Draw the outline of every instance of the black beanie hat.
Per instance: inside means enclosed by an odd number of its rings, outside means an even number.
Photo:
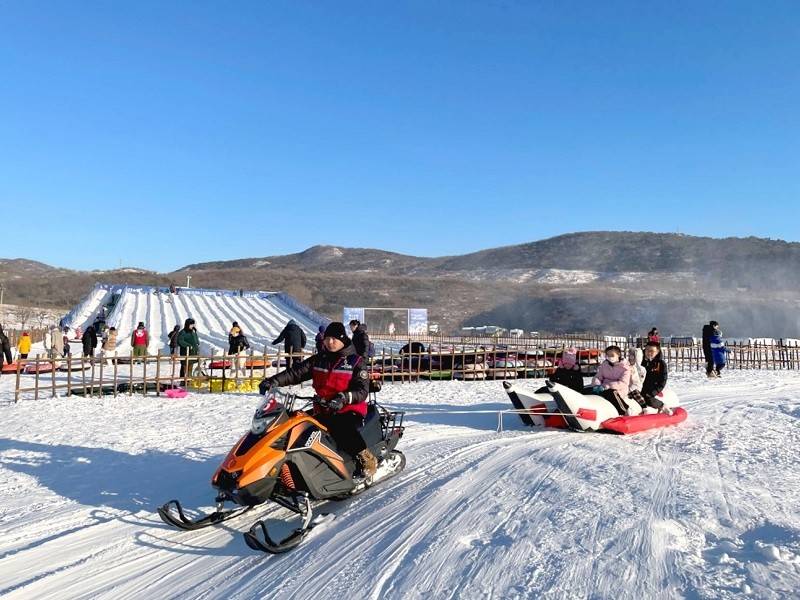
[[[350,344],[350,340],[347,335],[345,327],[343,323],[339,322],[331,322],[326,328],[324,333],[324,337],[332,337],[341,341],[346,346]]]

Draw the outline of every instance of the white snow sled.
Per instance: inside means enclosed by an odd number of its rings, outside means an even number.
[[[503,385],[511,401],[525,425],[573,429],[577,431],[602,431],[627,434],[680,423],[688,417],[686,411],[679,406],[679,399],[673,391],[667,388],[657,396],[673,414],[660,413],[649,407],[643,409],[634,401],[626,399],[629,415],[620,416],[616,408],[607,400],[601,396],[593,394],[582,394],[560,384],[549,382],[534,393],[523,391],[512,383],[505,381]]]

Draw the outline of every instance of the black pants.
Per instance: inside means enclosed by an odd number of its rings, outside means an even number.
[[[577,370],[571,370],[559,367],[550,377],[550,381],[563,385],[579,393],[583,393],[584,383],[582,373]]]
[[[290,355],[295,354],[300,352],[300,350],[292,347],[285,347],[285,353],[286,369],[291,368],[294,362],[299,362],[302,360],[298,357],[293,357]]]
[[[185,378],[187,374],[191,375],[195,359],[190,358],[187,360],[187,355],[182,355],[180,362],[180,378]]]
[[[336,443],[338,449],[354,457],[361,451],[365,449],[366,445],[359,429],[363,424],[363,419],[359,414],[352,412],[346,412],[329,415],[315,415],[315,418],[326,427]]]
[[[12,353],[10,347],[4,346],[2,349],[2,353],[5,358],[5,362],[10,365],[13,361],[12,357]],[[2,360],[0,360],[0,364],[2,364]]]
[[[620,415],[627,415],[627,407],[616,391],[612,389],[607,389],[602,392],[601,396],[610,402],[614,407]]]

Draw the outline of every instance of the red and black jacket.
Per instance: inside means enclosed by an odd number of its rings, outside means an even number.
[[[338,413],[354,412],[366,417],[369,392],[369,374],[362,366],[363,359],[355,353],[352,343],[338,352],[323,351],[269,378],[270,383],[280,386],[296,385],[304,381],[312,380],[314,390],[320,398],[328,400],[343,392],[349,402]],[[314,409],[315,413],[323,413],[327,411],[315,403]]]

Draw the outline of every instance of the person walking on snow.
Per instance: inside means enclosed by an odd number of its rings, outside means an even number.
[[[32,343],[31,337],[27,331],[23,331],[21,336],[18,342],[17,347],[19,358],[23,359],[27,359],[31,349]]]
[[[81,338],[83,352],[83,356],[86,357],[93,358],[95,350],[98,344],[96,333],[94,328],[91,324],[82,335]]]
[[[143,357],[147,355],[149,336],[147,331],[143,322],[139,322],[136,329],[131,336],[132,355],[135,357]]]
[[[62,357],[64,348],[63,343],[63,337],[62,333],[55,325],[51,325],[43,340],[44,347],[47,352],[47,356],[52,359]]]
[[[272,346],[284,342],[284,349],[286,353],[286,360],[287,368],[291,367],[294,361],[301,360],[292,356],[302,352],[307,342],[306,334],[292,318],[287,324],[276,339],[272,342]]]
[[[352,334],[352,342],[355,350],[358,355],[365,359],[369,358],[370,342],[366,327],[367,326],[354,319],[349,322],[349,324]]]
[[[69,328],[64,326],[63,330],[62,341],[64,350],[63,351],[63,357],[67,357],[71,355],[71,350],[69,334]]]
[[[245,369],[246,358],[240,354],[250,348],[250,344],[238,324],[234,323],[235,327],[233,327],[229,336],[229,345],[228,354],[233,357],[235,371],[238,375],[240,371],[244,373]]]
[[[702,333],[702,343],[703,351],[706,363],[706,370],[708,378],[713,378],[720,377],[720,372],[726,363],[725,350],[719,323],[712,320],[708,324],[703,326]]]
[[[0,367],[2,367],[4,358],[7,364],[12,364],[13,362],[11,349],[10,342],[7,336],[4,332],[2,326],[0,326]]]
[[[112,365],[111,359],[116,350],[117,342],[117,332],[116,328],[112,326],[107,331],[103,338],[103,343],[100,349],[108,367]]]

